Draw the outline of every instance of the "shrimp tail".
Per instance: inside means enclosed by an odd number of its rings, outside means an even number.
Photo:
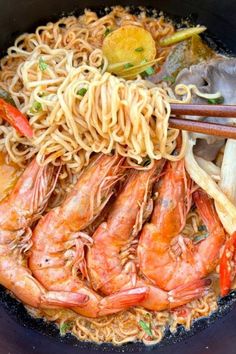
[[[193,198],[197,208],[200,216],[204,223],[207,227],[208,229],[213,228],[215,224],[216,226],[216,221],[218,221],[218,216],[215,209],[214,204],[211,198],[201,189],[199,189],[193,193]]]
[[[64,307],[69,307],[78,306],[80,307],[85,306],[89,299],[89,297],[88,296],[83,294],[64,291],[49,291],[42,295],[41,298],[40,307],[44,308],[42,307],[51,308],[49,307],[55,308],[55,306]]]
[[[194,281],[178,287],[174,289],[169,292],[169,297],[170,309],[183,305],[193,300],[197,299],[207,293],[211,284],[211,280],[209,279],[198,279]]]
[[[149,287],[138,287],[140,288],[135,288],[121,291],[113,294],[102,299],[100,303],[100,307],[99,316],[102,316],[110,314],[121,311],[133,306],[137,305],[143,301],[145,299],[149,292]]]
[[[226,241],[223,253],[220,260],[220,286],[221,296],[225,296],[229,293],[231,285],[231,283],[235,275],[236,268],[234,262],[235,258],[236,242],[236,232],[234,232],[230,238]]]
[[[12,255],[8,256],[0,257],[0,283],[5,287],[14,293],[17,298],[24,303],[30,306],[38,308],[39,307],[50,308],[61,307],[76,306],[80,307],[87,304],[86,303],[90,297],[86,295],[80,293],[82,292],[60,291],[48,291],[35,279],[27,268],[21,265],[15,264],[15,259]]]

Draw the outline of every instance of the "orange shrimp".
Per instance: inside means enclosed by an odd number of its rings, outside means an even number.
[[[144,171],[133,171],[129,177],[124,188],[118,196],[110,211],[107,220],[98,227],[93,236],[93,245],[88,249],[87,263],[89,275],[94,290],[99,289],[106,294],[110,294],[115,292],[124,287],[131,288],[135,282],[135,279],[132,279],[132,275],[136,276],[135,264],[131,259],[124,268],[122,260],[124,251],[128,250],[137,233],[141,230],[143,223],[143,214],[148,210],[152,211],[152,201],[150,194],[154,183],[163,166],[163,161],[157,161],[150,170]]]
[[[40,167],[34,159],[26,169],[7,198],[0,202],[0,283],[8,289],[13,292],[16,297],[26,304],[35,307],[78,306],[82,305],[87,301],[87,297],[83,294],[68,292],[48,292],[32,275],[27,265],[25,258],[22,253],[30,247],[30,239],[31,233],[30,226],[35,219],[42,211],[45,207],[55,184],[56,178],[54,175],[54,168],[51,166]]]
[[[223,253],[220,260],[220,282],[221,296],[226,296],[229,292],[231,288],[231,284],[235,277],[236,271],[236,232],[234,232],[226,242],[224,248]]]
[[[194,193],[194,200],[201,218],[207,227],[209,235],[206,239],[195,245],[190,239],[184,237],[180,234],[185,224],[186,216],[186,197],[188,194],[188,189],[186,189],[184,164],[181,161],[177,163],[170,163],[166,175],[165,175],[158,191],[158,197],[150,223],[145,224],[141,233],[138,248],[138,256],[141,272],[149,279],[161,288],[167,291],[174,289],[181,284],[190,283],[206,276],[214,270],[219,261],[220,250],[225,241],[225,233],[214,207],[214,203],[203,191],[199,190]]]
[[[89,277],[93,287],[107,295],[122,289],[131,289],[136,286],[149,286],[149,292],[147,296],[139,305],[152,310],[162,310],[179,306],[184,304],[201,295],[209,284],[209,281],[202,280],[198,280],[186,286],[181,286],[169,292],[164,291],[160,289],[141,277],[137,275],[137,268],[135,262],[132,257],[125,263],[127,257],[134,238],[140,230],[144,221],[145,212],[151,213],[150,202],[150,194],[154,182],[158,177],[163,166],[163,161],[157,161],[152,169],[145,171],[134,171],[129,178],[124,188],[117,198],[107,218],[107,222],[100,225],[93,235],[93,245],[88,249],[87,261]]]
[[[103,207],[110,197],[113,191],[113,185],[120,177],[124,170],[119,167],[124,160],[117,156],[100,155],[94,159],[86,169],[79,177],[77,183],[72,191],[60,207],[55,208],[40,220],[32,235],[33,244],[31,250],[30,263],[30,267],[34,275],[48,290],[69,291],[81,293],[90,298],[84,307],[73,308],[73,310],[83,315],[90,317],[96,317],[120,311],[144,299],[148,291],[148,287],[142,287],[135,289],[125,290],[119,293],[104,298],[86,286],[85,281],[80,279],[77,272],[83,262],[83,246],[81,249],[81,243],[80,236],[89,239],[85,234],[80,232],[88,226],[100,212]],[[82,266],[82,271],[84,274],[84,266]]]

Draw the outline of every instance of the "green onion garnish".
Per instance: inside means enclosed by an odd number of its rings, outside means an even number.
[[[78,95],[83,96],[86,94],[87,90],[86,88],[82,88],[78,90],[77,93]]]
[[[144,48],[142,47],[137,47],[135,50],[135,52],[143,52],[144,50]]]
[[[124,66],[125,70],[126,69],[130,68],[134,66],[132,63],[126,63]]]
[[[155,72],[154,68],[152,67],[148,67],[145,71],[145,73],[149,76],[154,74]]]
[[[39,113],[42,109],[42,104],[40,102],[36,101],[34,101],[34,103],[32,105],[30,109],[30,113],[35,114],[35,113]]]
[[[175,81],[175,78],[171,76],[166,76],[162,78],[163,81],[170,82],[172,85]]]
[[[60,331],[60,335],[63,336],[67,333],[66,332],[72,328],[73,324],[72,322],[64,322],[64,323],[60,325],[59,329]]]
[[[224,100],[224,98],[222,95],[221,97],[213,99],[208,99],[208,103],[211,104],[217,104],[215,105],[219,104],[223,104]]]
[[[39,91],[38,96],[41,98],[47,95],[47,93],[45,92],[40,92]]]
[[[39,67],[42,72],[43,72],[47,69],[48,65],[43,59],[41,56],[39,59]]]
[[[146,322],[142,320],[141,321],[140,319],[139,324],[145,332],[147,335],[152,337],[153,336],[151,328],[151,324]]]
[[[145,59],[143,60],[142,60],[140,64],[144,64],[148,61]]]
[[[105,38],[110,32],[111,34],[112,30],[111,29],[107,27],[104,33]]]

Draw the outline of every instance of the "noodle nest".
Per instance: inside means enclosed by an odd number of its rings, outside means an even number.
[[[127,157],[131,164],[142,163],[144,158],[159,159],[163,157],[173,160],[183,157],[183,148],[179,156],[172,156],[178,131],[168,129],[168,120],[170,113],[168,92],[163,87],[154,87],[145,80],[125,81],[106,72],[107,62],[102,53],[101,47],[106,27],[116,28],[128,24],[142,26],[150,31],[155,40],[173,32],[173,26],[162,19],[151,19],[142,14],[138,17],[130,14],[122,8],[117,7],[105,17],[98,19],[95,13],[87,11],[80,18],[70,17],[62,19],[54,24],[38,27],[35,33],[22,35],[8,51],[8,56],[1,61],[0,83],[9,92],[20,110],[29,116],[30,123],[34,131],[34,137],[30,140],[20,136],[13,128],[1,123],[0,128],[1,137],[0,144],[1,150],[6,149],[11,159],[22,166],[37,153],[37,159],[40,164],[54,163],[64,165],[64,175],[77,174],[89,161],[90,155],[94,152],[110,153],[115,150],[122,155]],[[166,56],[169,50],[158,48],[157,55]]]

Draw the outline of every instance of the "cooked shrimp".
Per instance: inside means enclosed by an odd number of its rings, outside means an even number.
[[[124,287],[132,287],[135,282],[132,276],[136,277],[135,265],[132,260],[127,262],[125,266],[123,264],[123,257],[128,249],[132,246],[132,242],[137,234],[141,230],[143,223],[143,216],[147,210],[152,211],[152,201],[150,194],[153,185],[158,175],[161,171],[163,166],[163,161],[157,161],[150,170],[144,171],[133,171],[129,177],[124,188],[118,196],[111,209],[106,222],[102,223],[97,229],[93,235],[93,244],[88,251],[87,261],[89,276],[94,289],[99,289],[106,294],[110,294],[115,292]]]
[[[154,182],[158,177],[162,169],[163,165],[163,161],[157,161],[151,170],[145,171],[135,171],[130,175],[124,188],[118,196],[108,216],[107,221],[99,226],[93,236],[93,243],[88,252],[87,260],[89,276],[92,286],[107,295],[122,289],[131,289],[136,286],[149,286],[149,292],[147,296],[139,305],[152,310],[163,310],[169,308],[173,308],[182,305],[203,294],[205,288],[210,282],[203,280],[198,280],[186,286],[181,286],[174,290],[169,292],[163,291],[146,280],[137,275],[136,264],[128,256],[134,238],[142,227],[146,213],[150,215],[152,210],[151,205],[150,193]]]
[[[89,317],[95,317],[117,312],[135,304],[144,299],[148,291],[148,287],[142,287],[135,289],[127,290],[113,295],[109,297],[103,298],[91,289],[87,287],[84,280],[79,279],[77,272],[78,268],[82,269],[80,262],[84,259],[81,253],[81,245],[80,236],[85,238],[90,242],[89,235],[79,232],[88,226],[100,212],[103,207],[110,197],[113,191],[113,186],[120,177],[124,170],[119,167],[123,161],[119,156],[100,155],[94,159],[83,173],[79,177],[76,185],[61,206],[53,209],[45,216],[40,220],[33,233],[33,245],[31,249],[30,263],[30,267],[34,275],[48,290],[67,291],[71,291],[81,293],[90,298],[83,308],[73,308],[76,312]]]
[[[220,250],[225,241],[225,233],[214,207],[213,201],[201,190],[194,192],[194,201],[197,207],[199,213],[208,230],[209,235],[206,239],[195,245],[191,240],[183,237],[181,232],[185,224],[186,216],[186,197],[189,191],[185,187],[185,173],[184,168],[179,169],[182,163],[181,161],[176,163],[170,163],[166,175],[165,175],[158,191],[158,197],[150,223],[147,223],[143,228],[140,238],[138,248],[138,256],[141,272],[149,279],[161,288],[167,291],[174,289],[181,284],[185,284],[205,277],[214,270],[219,261]]]
[[[236,232],[234,232],[226,242],[224,248],[223,253],[220,260],[220,284],[221,294],[222,296],[226,296],[229,292],[231,288],[232,282],[234,280],[236,272]]]
[[[54,169],[52,166],[40,167],[34,159],[26,169],[11,192],[9,196],[0,203],[0,283],[8,289],[13,292],[16,297],[26,304],[35,307],[76,306],[83,305],[87,298],[84,294],[65,292],[60,292],[46,291],[43,287],[32,275],[27,266],[25,258],[22,253],[30,247],[30,239],[31,233],[30,226],[35,219],[42,211],[46,205],[55,183]]]

